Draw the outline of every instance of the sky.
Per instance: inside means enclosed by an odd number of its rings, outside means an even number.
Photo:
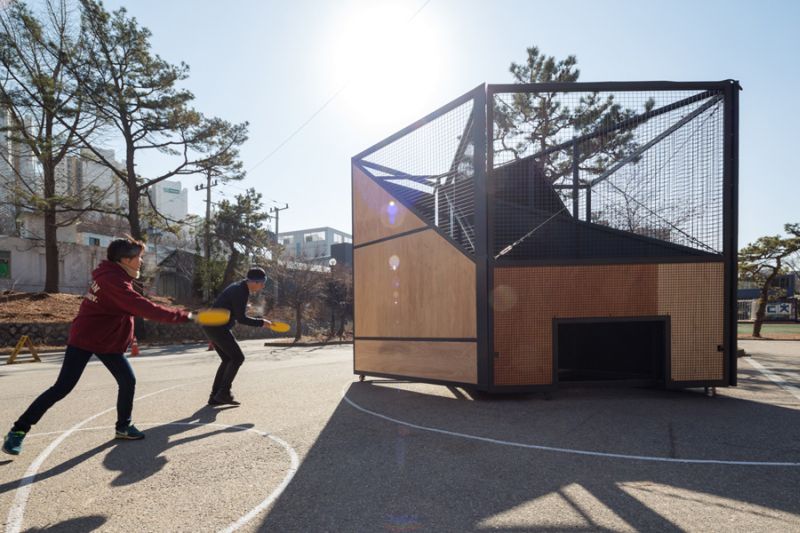
[[[794,157],[799,147],[795,135],[800,117],[795,93],[800,83],[800,1],[757,2],[704,0],[660,2],[648,0],[561,1],[517,0],[242,0],[227,2],[199,0],[105,1],[109,10],[122,6],[152,33],[152,50],[170,63],[186,62],[192,70],[183,85],[195,94],[194,106],[203,113],[233,122],[249,121],[251,135],[241,151],[247,175],[246,180],[213,188],[212,200],[231,199],[251,186],[262,193],[267,207],[289,205],[280,214],[280,232],[325,226],[351,232],[350,158],[481,83],[511,83],[509,64],[526,60],[526,48],[534,45],[558,59],[577,55],[580,81],[700,81],[739,80],[743,89],[740,99],[739,247],[765,235],[783,234],[783,224],[800,221],[800,177]],[[189,212],[204,214],[205,193],[193,190],[201,178],[181,179],[189,193]],[[164,162],[151,157],[136,166],[143,175],[163,173]]]

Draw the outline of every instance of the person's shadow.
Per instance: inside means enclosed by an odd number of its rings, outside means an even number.
[[[101,528],[107,521],[106,516],[96,515],[90,515],[66,520],[58,523],[49,525],[43,528],[29,528],[23,533],[33,533],[48,532],[52,533],[59,532],[68,533],[77,531],[88,532]]]
[[[119,475],[111,482],[112,487],[136,483],[149,477],[161,470],[169,462],[163,453],[173,447],[225,433],[246,431],[255,426],[250,423],[222,428],[215,428],[210,431],[179,437],[183,433],[199,429],[208,424],[215,424],[217,413],[237,406],[220,407],[204,406],[188,417],[161,425],[140,428],[146,431],[147,438],[130,446],[122,445],[114,446],[104,458],[103,464],[108,470],[119,471]]]
[[[219,429],[175,440],[170,438],[193,429],[201,428],[204,424],[214,424],[218,413],[236,406],[219,408],[204,406],[188,417],[178,420],[151,427],[141,426],[147,436],[144,440],[129,442],[113,439],[103,443],[45,471],[37,473],[34,482],[38,482],[58,475],[68,471],[107,449],[112,448],[102,462],[109,470],[120,471],[119,475],[112,481],[111,485],[124,485],[140,481],[160,471],[168,460],[162,454],[172,447],[223,433],[245,431],[255,426],[249,423]],[[19,479],[0,484],[0,494],[17,489],[22,480]]]

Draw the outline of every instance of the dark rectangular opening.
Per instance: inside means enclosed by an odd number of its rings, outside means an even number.
[[[621,381],[625,380],[664,383],[668,342],[668,317],[641,318],[554,320],[555,344],[554,348],[559,382]]]

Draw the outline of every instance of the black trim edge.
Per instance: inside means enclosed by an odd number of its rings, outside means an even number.
[[[421,337],[378,337],[359,336],[354,337],[354,341],[362,340],[375,341],[397,341],[420,342],[459,342],[474,343],[478,342],[478,338],[449,338],[435,337],[431,338]]]

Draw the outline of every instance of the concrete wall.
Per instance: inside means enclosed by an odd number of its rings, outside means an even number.
[[[0,250],[7,251],[11,253],[10,279],[0,279],[0,291],[12,289],[19,291],[36,292],[43,290],[45,277],[45,255],[44,248],[35,245],[40,242],[11,237],[0,237]],[[97,247],[59,242],[60,262],[60,292],[80,294],[86,291],[91,278],[91,271],[105,256],[105,250]]]

